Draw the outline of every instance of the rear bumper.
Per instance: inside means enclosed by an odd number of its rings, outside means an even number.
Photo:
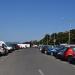
[[[74,60],[75,62],[75,56],[71,58],[73,59],[71,60]]]
[[[59,55],[59,54],[55,56],[59,59],[60,59],[64,60],[64,56],[63,55]]]

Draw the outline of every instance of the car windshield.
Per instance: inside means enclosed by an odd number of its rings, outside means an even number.
[[[4,47],[8,47],[6,46],[8,45],[4,44],[3,43]]]
[[[7,46],[11,47],[13,45],[10,43],[6,43]]]

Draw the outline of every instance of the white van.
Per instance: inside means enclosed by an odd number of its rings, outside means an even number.
[[[20,47],[18,48],[29,48],[30,46],[30,44],[16,44]]]
[[[4,43],[6,42],[0,41],[0,55],[4,55],[8,54],[7,45]]]

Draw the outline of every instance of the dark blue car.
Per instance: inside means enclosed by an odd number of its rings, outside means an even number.
[[[48,54],[53,55],[51,56],[56,56],[58,52],[62,50],[64,47],[53,47],[55,48],[51,48],[48,52]]]
[[[49,54],[50,53],[52,49],[51,46],[44,46],[41,51],[42,53]]]

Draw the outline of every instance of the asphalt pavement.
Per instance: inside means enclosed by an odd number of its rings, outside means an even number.
[[[75,75],[75,65],[70,64],[64,61],[60,61],[60,60],[53,57],[53,56],[43,54],[38,50],[40,49],[34,48],[26,48],[28,49],[23,49],[17,50],[11,53],[7,56],[4,56],[0,57],[0,75]]]

